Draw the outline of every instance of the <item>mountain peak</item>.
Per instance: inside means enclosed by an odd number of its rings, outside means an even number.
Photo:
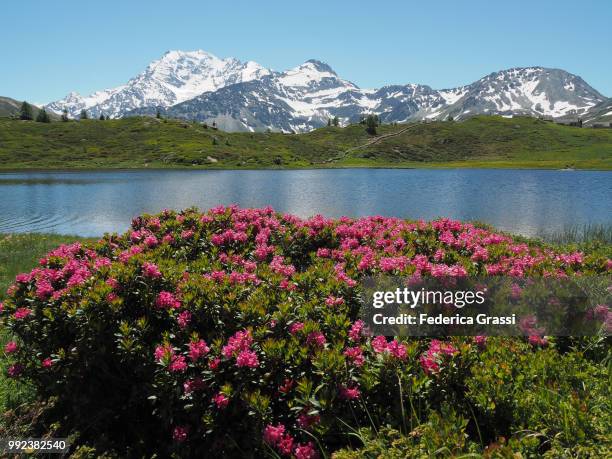
[[[170,50],[148,65],[144,71],[130,80],[125,85],[84,96],[74,93],[46,106],[50,110],[59,114],[65,107],[74,118],[84,108],[93,118],[101,115],[119,117],[129,114],[149,114],[162,107],[168,115],[206,121],[227,122],[226,128],[254,130],[268,128],[299,132],[323,125],[332,117],[338,116],[342,123],[356,121],[363,113],[376,113],[386,122],[403,122],[426,119],[445,119],[450,116],[458,120],[481,114],[547,116],[555,117],[582,116],[592,107],[606,99],[578,76],[562,70],[537,66],[511,68],[492,73],[470,84],[461,87],[439,90],[423,85],[392,85],[377,89],[362,89],[339,77],[330,65],[315,58],[283,72],[274,72],[252,61],[243,62],[234,58],[220,58],[206,51],[199,49],[191,51]]]
[[[316,59],[310,59],[306,61],[303,65],[305,65],[309,64],[317,70],[321,72],[329,73],[335,75],[337,75],[335,71],[328,64]]]

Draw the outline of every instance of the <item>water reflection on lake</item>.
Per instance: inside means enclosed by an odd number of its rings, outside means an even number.
[[[123,231],[128,227],[132,217],[145,212],[152,213],[167,208],[177,209],[195,206],[205,209],[218,205],[235,203],[245,207],[273,206],[278,211],[293,213],[303,217],[319,214],[331,217],[346,215],[355,217],[375,214],[415,219],[431,219],[439,216],[487,222],[503,230],[529,235],[560,230],[573,225],[610,223],[612,219],[612,173],[591,171],[497,170],[429,170],[338,169],[334,170],[184,171],[153,171],[41,172],[0,173],[0,232],[52,232],[93,236],[109,231]]]

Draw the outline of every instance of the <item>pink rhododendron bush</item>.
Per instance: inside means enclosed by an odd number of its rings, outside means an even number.
[[[76,447],[117,456],[238,457],[294,457],[300,459],[330,456],[360,457],[395,448],[383,441],[399,436],[402,449],[395,457],[426,456],[441,448],[444,453],[523,451],[525,455],[606,447],[610,432],[610,403],[603,360],[608,348],[604,338],[499,338],[395,339],[370,335],[358,317],[359,279],[373,273],[461,276],[483,274],[570,276],[607,273],[612,269],[609,254],[562,251],[518,241],[510,237],[455,221],[412,222],[382,217],[331,220],[319,217],[304,220],[268,209],[218,208],[202,213],[193,209],[136,218],[125,235],[107,235],[96,244],[63,246],[48,254],[32,272],[18,276],[2,306],[1,319],[16,337],[4,349],[9,375],[33,385],[45,409],[32,428],[35,435],[69,436]]]

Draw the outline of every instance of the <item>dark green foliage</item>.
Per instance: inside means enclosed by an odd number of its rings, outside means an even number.
[[[39,110],[39,111],[36,118],[36,122],[49,123],[51,122],[50,118],[48,114],[44,108],[43,108]]]
[[[66,122],[69,121],[68,111],[65,107],[62,112],[61,119],[62,122]]]
[[[371,114],[367,116],[365,120],[366,130],[370,135],[376,135],[377,133],[376,128],[377,128],[379,124],[379,120],[377,115],[373,115]]]
[[[23,102],[20,111],[20,119],[23,120],[32,120],[33,118],[33,112],[32,107],[28,102],[24,101]]]
[[[84,108],[80,113],[79,119],[83,120],[87,120],[88,118],[88,114],[86,110]]]

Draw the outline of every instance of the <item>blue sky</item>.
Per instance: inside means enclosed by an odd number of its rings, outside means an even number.
[[[124,83],[169,49],[203,49],[221,57],[233,56],[243,60],[254,60],[267,67],[282,71],[313,57],[328,62],[340,76],[362,87],[376,87],[390,83],[424,83],[438,89],[469,83],[493,71],[509,67],[537,65],[561,68],[579,75],[606,96],[612,96],[612,2],[605,0],[507,1],[346,1],[342,0],[312,1],[210,1],[107,0],[95,2],[82,1],[14,0],[2,2],[0,9],[0,95],[40,102],[54,101],[74,89],[83,94]]]

